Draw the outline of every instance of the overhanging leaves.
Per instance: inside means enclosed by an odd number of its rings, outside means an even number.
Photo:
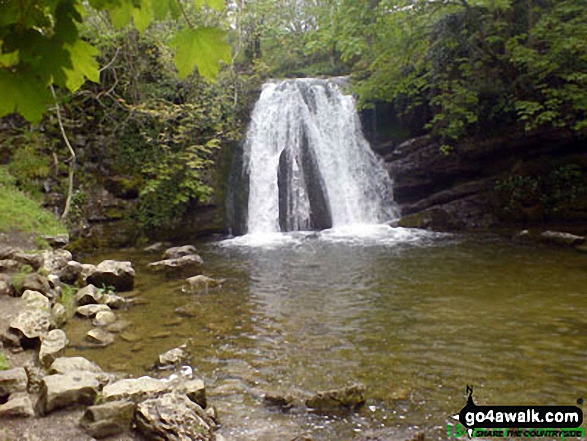
[[[231,60],[231,48],[225,41],[225,32],[217,28],[211,27],[201,27],[196,29],[188,28],[183,30],[173,39],[173,45],[176,49],[175,61],[180,77],[186,78],[193,73],[196,66],[201,76],[213,80],[220,70],[221,60],[229,64]]]

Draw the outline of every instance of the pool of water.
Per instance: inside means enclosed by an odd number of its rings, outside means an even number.
[[[96,261],[108,258],[131,260],[137,272],[136,291],[145,302],[118,315],[132,324],[109,348],[91,350],[78,345],[91,325],[75,318],[66,329],[74,345],[67,355],[82,355],[99,363],[104,369],[144,376],[159,354],[187,341],[192,354],[191,364],[207,383],[210,401],[217,406],[223,425],[221,432],[228,440],[288,440],[305,433],[317,440],[354,440],[371,436],[402,440],[417,432],[425,432],[427,439],[447,439],[446,428],[451,416],[465,406],[465,385],[474,385],[476,404],[575,405],[579,397],[587,398],[587,255],[570,250],[512,243],[497,238],[439,235],[400,229],[382,229],[378,232],[348,231],[272,237],[264,240],[244,238],[217,243],[198,244],[206,276],[228,279],[222,288],[191,295],[181,291],[182,281],[149,273],[145,265],[159,257],[131,250],[93,256]],[[344,386],[359,381],[366,386],[367,403],[359,413],[335,416],[314,415],[299,407],[285,413],[262,404],[265,392],[304,393]]]

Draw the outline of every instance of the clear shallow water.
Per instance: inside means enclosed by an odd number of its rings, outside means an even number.
[[[386,439],[404,439],[416,431],[424,431],[429,439],[446,439],[446,423],[465,403],[465,385],[473,384],[477,404],[575,404],[578,397],[587,398],[587,255],[563,249],[511,244],[502,240],[430,235],[406,230],[381,230],[357,236],[357,232],[328,231],[318,234],[294,233],[274,239],[246,237],[200,247],[207,276],[228,278],[223,288],[192,296],[181,292],[182,280],[169,280],[147,273],[145,265],[158,257],[130,251],[95,258],[131,259],[137,271],[137,290],[147,302],[119,315],[132,323],[132,328],[107,349],[71,349],[69,355],[78,354],[97,361],[104,368],[143,376],[159,354],[190,339],[193,366],[206,380],[211,401],[217,406],[224,426],[222,432],[228,440],[289,440],[299,434],[311,434],[316,440],[351,440],[374,434]],[[368,403],[359,414],[331,418],[307,413],[301,409],[284,413],[264,407],[262,397],[265,392],[306,392],[343,386],[357,380],[366,384]],[[79,341],[90,325],[76,320],[66,329],[73,342]],[[177,315],[178,306],[188,311],[188,318]]]

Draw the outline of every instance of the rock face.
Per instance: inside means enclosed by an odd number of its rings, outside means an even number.
[[[510,223],[523,223],[528,226],[538,226],[549,220],[573,224],[587,221],[587,203],[576,203],[551,212],[539,197],[534,199],[521,188],[516,190],[524,194],[512,203],[512,196],[507,189],[500,189],[500,183],[518,181],[508,181],[511,177],[547,182],[560,165],[574,164],[587,176],[587,159],[581,139],[574,138],[564,131],[550,130],[527,135],[513,133],[497,138],[465,140],[448,154],[442,152],[439,144],[425,137],[411,139],[401,144],[387,143],[372,146],[384,157],[386,167],[393,180],[393,195],[401,210],[401,216],[409,216],[399,222],[399,226],[426,228],[441,231],[485,229]]]
[[[149,264],[148,267],[152,270],[158,272],[163,272],[170,275],[179,274],[192,274],[199,271],[204,263],[202,258],[198,254],[193,254],[174,259],[169,259],[163,260]]]
[[[87,305],[81,306],[76,309],[76,314],[83,317],[89,318],[93,318],[98,312],[105,311],[111,311],[107,305],[99,304],[91,304]]]
[[[59,357],[63,354],[69,342],[65,333],[59,329],[54,329],[48,333],[42,342],[39,354],[39,360],[42,366],[48,367]]]
[[[116,316],[113,312],[109,311],[101,311],[96,314],[96,315],[93,321],[93,325],[99,327],[104,327],[109,325],[115,322],[117,318],[116,317]]]
[[[112,286],[115,290],[120,292],[133,290],[134,284],[135,271],[132,267],[131,262],[123,261],[105,260],[96,266],[93,272],[86,277],[86,282],[98,286]]]
[[[28,340],[27,344],[32,345],[39,344],[41,339],[47,335],[51,326],[51,317],[49,309],[39,308],[35,308],[33,309],[25,309],[10,321],[10,331],[11,331],[20,338],[21,342]]]
[[[86,411],[81,420],[81,424],[89,435],[98,439],[121,434],[129,430],[136,405],[130,401],[117,401],[89,407]]]
[[[22,284],[22,291],[30,290],[39,292],[45,295],[49,294],[51,291],[51,287],[47,278],[37,273],[28,274]]]
[[[97,395],[100,385],[96,375],[92,373],[79,371],[65,374],[56,374],[45,377],[42,382],[41,392],[38,404],[38,410],[40,414],[45,414],[57,409],[71,406],[79,404],[88,405],[92,405]]]
[[[185,395],[170,393],[157,398],[148,399],[137,406],[136,417],[137,429],[149,439],[158,440],[191,440],[206,441],[215,439],[213,434],[214,424],[201,407],[189,400]]]
[[[365,386],[361,384],[354,384],[350,386],[340,389],[318,392],[313,396],[306,400],[306,406],[317,411],[324,412],[340,410],[359,409],[365,402]]]
[[[81,371],[100,374],[104,371],[96,364],[82,357],[59,357],[51,365],[49,369],[49,374],[64,374]]]

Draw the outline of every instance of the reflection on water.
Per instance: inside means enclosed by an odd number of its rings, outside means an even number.
[[[477,404],[575,404],[578,397],[586,397],[587,347],[587,256],[567,250],[514,245],[501,241],[435,236],[399,229],[366,235],[362,240],[349,240],[348,233],[293,234],[258,245],[250,237],[201,246],[206,275],[229,279],[223,288],[194,296],[181,293],[181,280],[168,281],[147,273],[145,267],[151,256],[129,252],[115,257],[133,260],[138,273],[137,289],[147,302],[120,315],[133,324],[112,347],[100,350],[70,350],[95,360],[105,368],[143,375],[160,353],[189,339],[193,364],[209,385],[210,400],[218,406],[224,427],[221,432],[230,440],[287,440],[306,432],[318,440],[353,440],[372,433],[388,439],[405,439],[410,432],[425,431],[429,439],[445,439],[448,417],[464,406],[466,384],[474,384]],[[342,386],[357,380],[367,385],[368,405],[358,414],[328,418],[296,409],[286,414],[263,407],[261,396],[267,391],[306,392]],[[68,329],[75,341],[89,325],[76,321]]]

